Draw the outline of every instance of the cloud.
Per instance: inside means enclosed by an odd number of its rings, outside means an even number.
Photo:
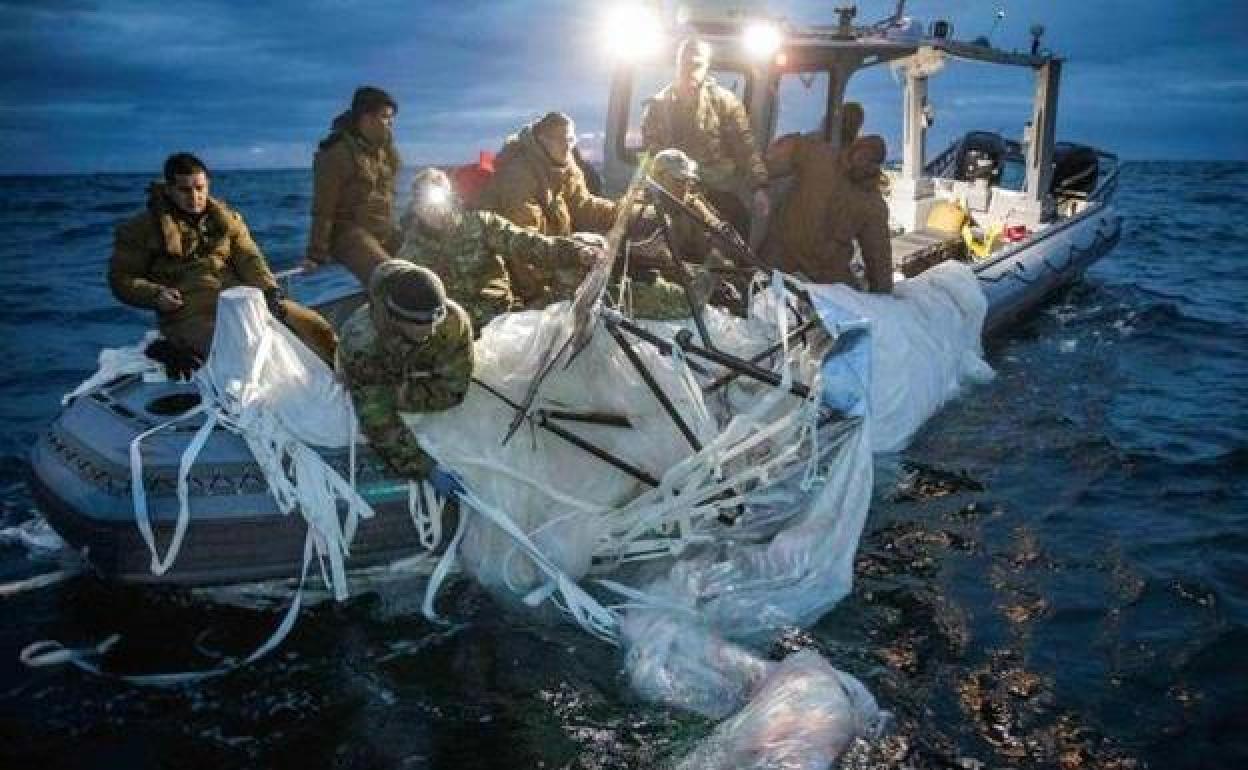
[[[316,142],[357,85],[370,82],[390,89],[401,104],[398,137],[406,154],[420,160],[470,158],[479,149],[494,149],[517,126],[553,108],[571,113],[585,132],[602,129],[610,71],[598,48],[601,4],[563,0],[368,0],[286,0],[249,4],[217,0],[180,0],[176,5],[122,0],[12,0],[0,3],[0,142],[0,173],[38,171],[151,170],[171,148],[209,148],[215,166],[308,165]],[[993,34],[994,43],[1018,49],[1029,45],[1028,25],[1046,19],[1045,43],[1068,57],[1062,89],[1061,126],[1109,144],[1127,142],[1146,155],[1171,155],[1180,141],[1188,154],[1248,156],[1248,148],[1219,131],[1158,133],[1154,126],[1209,120],[1241,125],[1248,123],[1248,48],[1240,3],[1220,0],[1185,5],[1161,0],[1012,0],[1006,4],[973,0],[913,0],[907,11],[925,20],[946,15],[962,38],[988,32],[996,5],[1006,5],[1007,17]],[[990,124],[1026,112],[1031,80],[1025,72],[1013,78],[951,71],[933,81],[933,95],[951,100],[938,106],[939,129]],[[882,130],[896,127],[900,90],[882,70],[857,77],[850,90],[867,103]],[[791,18],[829,21],[828,3],[790,0],[774,7]],[[1123,126],[1138,120],[1144,103],[1151,119],[1130,132]],[[887,4],[860,5],[863,20]]]

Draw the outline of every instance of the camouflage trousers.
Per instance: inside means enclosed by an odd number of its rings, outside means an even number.
[[[677,284],[666,280],[661,275],[650,278],[630,281],[632,313],[635,318],[654,320],[671,320],[691,317],[692,313],[683,288]]]

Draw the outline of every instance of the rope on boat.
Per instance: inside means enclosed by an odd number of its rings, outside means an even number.
[[[84,570],[80,567],[71,569],[63,569],[27,578],[0,584],[0,598],[10,598],[25,593],[59,584],[82,574]]]
[[[105,670],[98,661],[112,649],[122,638],[120,634],[113,634],[94,646],[71,648],[56,640],[42,640],[27,645],[19,654],[20,662],[31,668],[46,668],[69,664],[93,675],[138,686],[169,687],[195,683],[225,675],[259,660],[281,645],[292,630],[300,612],[308,569],[315,551],[314,534],[310,527],[305,542],[300,578],[290,604],[278,626],[268,639],[247,656],[236,661],[205,670],[138,675],[121,674]]]

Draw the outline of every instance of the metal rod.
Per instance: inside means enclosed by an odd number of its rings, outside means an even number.
[[[704,393],[710,393],[726,385],[741,375],[733,369],[702,388]],[[780,351],[785,343],[777,343],[751,357],[748,363],[758,364],[766,358]],[[797,337],[802,336],[814,325],[817,319],[812,318],[805,321],[789,333],[786,337],[786,341],[790,342]]]
[[[677,253],[675,241],[671,231],[670,221],[667,213],[662,207],[654,190],[661,190],[666,193],[659,185],[652,183],[649,188],[651,203],[654,207],[659,220],[661,231],[668,248],[668,257],[679,284],[684,294],[700,338],[705,346],[711,349],[715,348],[712,342],[702,314],[702,310],[695,301],[692,292],[692,285],[687,279],[682,268],[681,256]]]
[[[550,418],[577,422],[581,422],[611,427],[632,428],[632,423],[626,416],[601,412],[576,412],[564,410],[544,410],[545,415]]]
[[[701,451],[702,447],[699,440],[679,413],[666,394],[659,386],[636,352],[624,337],[619,328],[620,324],[633,325],[627,321],[604,318],[605,325],[626,356],[694,450]]]
[[[744,375],[776,387],[782,384],[782,376],[737,357],[717,351],[704,349],[687,341],[680,343],[681,348],[686,352],[733,370]],[[661,339],[639,326],[625,319],[619,319],[616,323],[624,329],[657,347],[666,354],[670,354],[673,344]],[[809,387],[802,383],[792,383],[789,388],[790,393],[802,398],[809,398]],[[626,343],[620,343],[628,350]]]
[[[733,228],[725,223],[718,227],[707,221],[696,211],[683,202],[677,199],[666,190],[652,180],[647,180],[647,188],[656,194],[668,205],[703,228],[717,244],[740,257],[751,266],[760,266],[760,262],[749,246]]]
[[[660,482],[652,475],[561,427],[549,421],[547,413],[540,411],[530,419],[545,430],[648,485],[656,488]],[[473,376],[472,381],[518,412],[523,411],[518,403],[494,387]]]
[[[546,413],[539,411],[536,415],[538,425],[560,438],[650,486],[655,487],[659,486],[659,480],[645,471],[606,451],[560,426],[549,421]]]

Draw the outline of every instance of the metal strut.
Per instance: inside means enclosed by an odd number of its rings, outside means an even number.
[[[624,337],[618,326],[625,325],[625,329],[635,325],[622,319],[607,317],[604,313],[603,322],[632,365],[658,400],[695,452],[701,451],[702,445],[696,436],[649,371],[636,352]],[[669,346],[664,352],[671,352]]]
[[[581,414],[538,410],[528,418],[537,425],[571,444],[631,476],[635,479],[652,487],[660,486],[659,480],[644,470],[609,452],[555,423],[551,422],[551,418],[574,419],[604,425],[624,427],[632,427],[627,418],[615,415],[601,415],[593,413]],[[519,413],[524,412],[521,405],[494,387],[473,376],[472,381]]]

